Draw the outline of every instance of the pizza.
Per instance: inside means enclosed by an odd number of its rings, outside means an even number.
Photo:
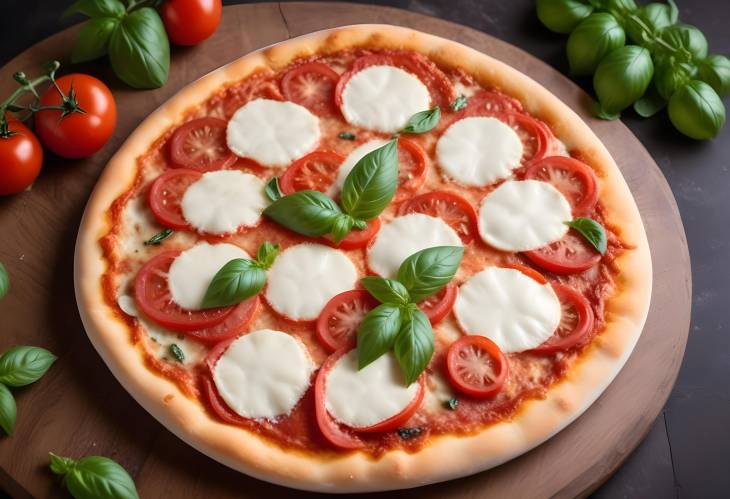
[[[536,82],[499,61],[454,42],[404,28],[381,25],[358,25],[310,34],[249,54],[188,85],[143,121],[110,160],[89,201],[78,236],[75,264],[76,297],[88,336],[120,382],[163,425],[208,456],[254,477],[295,488],[332,492],[386,490],[424,485],[489,469],[537,446],[578,417],[604,390],[623,365],[642,331],[651,293],[651,264],[645,232],[634,200],[618,168],[602,143],[574,112]]]

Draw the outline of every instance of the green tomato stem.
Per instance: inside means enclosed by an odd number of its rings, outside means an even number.
[[[37,101],[39,97],[36,87],[50,80],[58,88],[55,82],[55,73],[60,65],[57,61],[53,61],[48,68],[45,74],[29,81],[23,72],[16,72],[13,77],[21,86],[14,91],[10,96],[0,103],[0,138],[6,138],[11,136],[12,134],[9,130],[6,114],[6,112],[30,111],[32,113],[40,109],[37,105]],[[20,106],[14,103],[19,97],[28,92],[32,93],[36,101],[29,106]],[[28,119],[29,115],[24,119]]]

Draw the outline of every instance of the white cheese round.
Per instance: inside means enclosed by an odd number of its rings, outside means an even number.
[[[230,408],[243,417],[255,419],[264,418],[269,419],[288,414],[294,408],[309,386],[315,366],[302,342],[283,332],[267,329],[263,329],[245,334],[232,342],[216,363],[213,370],[213,380],[222,398]]]
[[[139,313],[136,303],[133,297],[126,295],[120,295],[117,300],[118,305],[120,308],[126,315],[134,317],[138,317]]]
[[[359,160],[363,158],[367,154],[385,145],[388,141],[381,139],[373,139],[362,144],[352,150],[339,167],[337,178],[331,189],[330,195],[335,196],[342,190],[347,177]]]
[[[267,207],[268,201],[264,194],[265,182],[254,175],[235,170],[224,170],[205,173],[199,180],[189,186],[182,197],[181,206],[184,218],[195,228],[203,232],[214,234],[222,234],[234,232],[240,227],[246,227],[256,225],[260,220],[262,211]]]
[[[230,149],[238,156],[252,159],[262,165],[272,167],[285,166],[314,149],[320,137],[319,119],[306,108],[297,104],[266,99],[255,99],[247,103],[236,111],[228,123],[227,132],[227,142]]]
[[[488,117],[470,117],[459,120],[448,128],[438,140],[436,148],[436,159],[445,175],[464,185],[477,186],[485,186],[511,175],[513,169],[519,166],[523,153],[523,144],[516,132],[509,126],[496,118]]]
[[[226,243],[212,244],[202,242],[182,252],[171,264],[168,274],[168,283],[172,299],[177,304],[184,309],[195,310],[200,309],[206,292],[213,278],[220,269],[231,260],[240,258],[250,259],[249,255],[242,249],[235,245]]]
[[[358,276],[356,267],[343,252],[321,244],[300,244],[288,248],[279,255],[268,272],[268,283],[265,294],[268,303],[279,313],[293,320],[313,320],[318,317],[322,309],[331,298],[340,293],[354,288]]]
[[[430,95],[428,89],[419,78],[404,70],[393,66],[377,65],[360,70],[352,76],[342,92],[342,112],[346,120],[353,125],[388,133],[393,133],[403,129],[409,118],[416,113],[430,108]]]
[[[493,267],[489,267],[474,275],[460,286],[457,300],[453,309],[457,319],[465,333],[482,335],[492,340],[506,353],[523,351],[537,347],[550,337],[559,325],[561,317],[561,305],[557,296],[549,283],[541,284],[516,269]]]
[[[562,193],[548,183],[535,180],[526,180],[522,181],[506,181],[483,199],[478,213],[480,235],[485,242],[495,248],[506,251],[526,251],[536,249],[561,239],[569,229],[565,222],[572,220],[571,206]]]
[[[418,213],[414,213],[395,218],[389,223],[384,225],[367,251],[368,266],[374,272],[384,277],[395,278],[402,262],[408,257],[421,250],[436,246],[462,246],[463,244],[457,233],[445,222],[441,219]]]
[[[357,351],[353,350],[339,359],[327,375],[325,386],[325,404],[328,411],[334,419],[353,428],[366,428],[386,420],[402,412],[415,398],[419,389],[418,382],[406,387],[403,377],[393,353],[383,355],[363,369],[358,371]]]

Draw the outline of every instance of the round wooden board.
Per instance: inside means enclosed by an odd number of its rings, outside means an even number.
[[[388,493],[388,497],[442,498],[584,496],[601,484],[640,442],[665,403],[677,375],[687,339],[690,314],[691,277],[687,245],[676,203],[666,182],[650,155],[622,123],[593,120],[588,111],[588,97],[575,84],[547,65],[516,48],[480,32],[434,18],[390,8],[340,3],[269,3],[226,7],[221,27],[212,39],[195,48],[174,50],[169,82],[162,89],[138,92],[124,87],[102,63],[78,68],[110,82],[120,110],[118,128],[110,143],[92,158],[82,161],[46,160],[42,176],[30,192],[0,200],[0,260],[6,264],[12,280],[11,292],[0,304],[2,323],[1,351],[18,343],[45,346],[60,358],[44,379],[28,388],[15,390],[18,406],[18,421],[14,436],[0,439],[0,486],[15,497],[45,497],[64,496],[60,482],[47,470],[48,451],[75,457],[97,453],[117,459],[135,478],[141,497],[307,497],[315,495],[263,483],[226,468],[183,443],[147,414],[113,377],[86,338],[75,304],[72,274],[74,243],[83,208],[94,184],[112,153],[147,115],[187,83],[252,50],[319,29],[358,23],[388,23],[406,26],[458,41],[498,58],[536,79],[579,113],[605,143],[619,165],[637,201],[649,237],[654,267],[654,291],[646,328],[624,369],[600,398],[577,421],[540,447],[496,469],[463,479],[402,492]],[[31,74],[46,60],[67,58],[77,28],[70,28],[34,46],[0,69],[0,89],[4,95],[11,91],[13,72],[22,69]]]

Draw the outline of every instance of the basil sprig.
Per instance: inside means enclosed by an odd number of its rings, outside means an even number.
[[[605,230],[601,224],[591,218],[579,217],[571,221],[563,222],[583,236],[601,255],[604,255],[607,249],[607,236]]]
[[[434,108],[414,114],[408,121],[402,132],[407,133],[412,133],[416,134],[425,133],[435,128],[439,121],[441,115],[440,108],[437,106]]]
[[[73,497],[77,499],[140,499],[134,481],[124,468],[111,459],[100,456],[89,456],[76,460],[49,453],[50,459],[50,469],[56,474],[63,476],[63,483]]]
[[[362,369],[387,352],[393,350],[407,385],[415,382],[427,366],[434,352],[434,336],[429,320],[416,303],[438,292],[454,277],[463,256],[463,247],[440,246],[424,249],[408,257],[400,266],[397,280],[373,276],[364,277],[361,281],[364,288],[381,303],[366,315],[357,330],[358,367]]]
[[[7,293],[10,287],[10,283],[8,274],[4,266],[0,261],[0,299],[2,299]]]

